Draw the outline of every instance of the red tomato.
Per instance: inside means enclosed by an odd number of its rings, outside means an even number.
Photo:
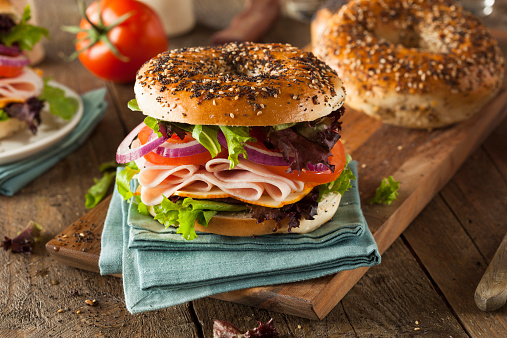
[[[288,173],[285,171],[290,167],[286,166],[266,166],[269,170],[278,175],[294,180],[298,180],[306,182],[312,182],[322,184],[331,182],[337,179],[340,175],[344,167],[346,162],[345,151],[343,146],[339,140],[331,150],[332,156],[330,156],[330,163],[336,167],[333,173],[329,170],[325,172],[311,172],[303,169],[301,173],[296,172]]]
[[[207,150],[205,152],[198,154],[182,157],[177,157],[171,158],[162,156],[155,153],[151,152],[144,156],[144,157],[148,162],[159,165],[170,165],[174,166],[178,165],[197,164],[203,164],[211,159],[211,155]],[[148,140],[152,132],[152,129],[146,126],[141,129],[138,135],[139,140],[141,144],[145,144]],[[194,140],[190,134],[187,134],[185,138],[182,141],[178,136],[174,135],[165,142],[171,143],[187,143]]]
[[[128,13],[132,14],[129,18],[112,28],[106,33],[109,40],[121,56],[116,56],[109,46],[102,41],[98,41],[90,47],[88,47],[92,41],[88,31],[77,33],[76,51],[80,51],[79,58],[83,65],[91,72],[98,77],[116,82],[125,82],[134,81],[136,73],[143,63],[160,53],[168,49],[168,44],[164,29],[159,17],[152,9],[143,3],[133,0],[101,0],[100,7],[103,25],[102,29],[106,29],[116,20],[123,15]],[[100,26],[97,2],[93,2],[86,10],[86,15],[94,25]],[[81,19],[80,28],[88,30],[94,30],[86,19]]]
[[[24,66],[17,67],[0,65],[0,77],[5,77],[10,78],[18,76],[22,73],[23,67]]]

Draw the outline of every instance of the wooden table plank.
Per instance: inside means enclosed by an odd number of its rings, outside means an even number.
[[[452,307],[467,331],[474,336],[504,336],[507,325],[507,308],[487,316],[477,308],[473,299],[475,289],[507,229],[504,215],[499,210],[507,210],[507,200],[506,196],[507,184],[496,166],[495,167],[482,148],[475,153],[457,173],[452,182],[445,187],[438,198],[434,199],[427,208],[427,212],[418,217],[404,235],[428,272]],[[453,217],[444,217],[449,207],[453,213]],[[483,196],[479,199],[473,198],[472,194]],[[503,147],[507,147],[507,139],[504,139]],[[501,129],[506,131],[505,123]]]

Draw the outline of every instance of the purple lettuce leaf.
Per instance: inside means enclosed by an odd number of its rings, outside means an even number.
[[[276,337],[280,336],[276,329],[273,322],[274,322],[272,318],[267,322],[266,323],[258,322],[259,325],[255,328],[250,330],[246,332],[247,337]]]
[[[30,221],[26,228],[22,231],[15,237],[12,239],[4,235],[4,241],[0,242],[5,251],[10,248],[13,252],[18,253],[31,254],[34,244],[40,240],[40,235],[42,228],[37,222]]]
[[[2,109],[11,117],[25,122],[33,134],[36,134],[38,125],[41,123],[40,112],[43,107],[44,103],[40,100],[35,97],[32,97],[24,102],[18,102],[10,103]]]
[[[254,205],[248,205],[251,211],[251,217],[256,219],[258,224],[266,220],[274,220],[278,224],[284,219],[289,217],[288,228],[289,233],[292,228],[297,228],[300,224],[300,220],[304,218],[310,220],[314,220],[313,216],[317,215],[319,192],[318,188],[314,188],[311,192],[298,202],[284,206],[280,208],[272,208]]]
[[[289,172],[305,169],[310,169],[308,165],[311,164],[313,168],[320,163],[324,165],[332,171],[334,171],[334,166],[330,164],[329,159],[331,155],[330,149],[336,144],[340,138],[341,123],[338,119],[343,115],[344,109],[343,107],[328,115],[313,121],[298,123],[292,127],[280,130],[272,129],[268,131],[265,143],[268,148],[279,150],[289,164]]]
[[[0,34],[6,34],[10,33],[12,29],[16,24],[12,18],[7,14],[1,14],[0,17]]]
[[[328,115],[313,121],[302,122],[294,126],[295,131],[309,140],[316,142],[328,149],[331,150],[341,137],[340,133],[341,129],[341,123],[340,119],[344,112],[344,108],[343,106]]]
[[[274,129],[269,133],[266,139],[274,149],[278,149],[285,159],[289,164],[289,172],[296,171],[301,172],[302,169],[308,169],[308,164],[316,165],[320,162],[333,171],[334,171],[334,166],[330,164],[328,157],[331,155],[330,151],[317,143],[309,140],[295,131],[291,128],[276,131]]]
[[[243,333],[236,327],[232,324],[228,322],[219,320],[214,321],[213,329],[213,333],[214,337],[219,338],[261,338],[278,337],[279,335],[273,323],[273,319],[270,319],[267,323],[258,322],[258,327],[249,330]]]

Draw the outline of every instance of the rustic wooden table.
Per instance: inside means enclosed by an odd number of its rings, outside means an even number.
[[[129,111],[125,103],[134,96],[131,84],[117,85],[101,81],[84,69],[78,61],[64,62],[61,57],[73,52],[73,36],[60,30],[61,25],[76,24],[79,20],[76,2],[66,0],[40,1],[38,3],[39,22],[50,29],[51,39],[45,43],[46,57],[41,66],[44,74],[82,93],[106,85],[109,106],[105,116],[84,145],[12,197],[0,196],[0,235],[12,236],[32,219],[44,225],[43,242],[37,245],[32,256],[2,252],[0,256],[0,336],[68,337],[73,336],[126,336],[211,337],[213,321],[219,319],[228,321],[243,329],[254,327],[257,322],[274,318],[278,330],[285,336],[305,337],[322,336],[383,336],[422,335],[459,337],[468,336],[505,336],[507,331],[507,307],[491,313],[482,312],[474,304],[473,297],[475,289],[507,230],[507,120],[503,121],[476,150],[401,236],[384,254],[380,265],[370,269],[323,321],[315,321],[209,298],[201,299],[167,309],[135,315],[129,314],[124,305],[121,278],[105,277],[54,262],[44,248],[44,243],[88,211],[84,207],[84,195],[98,173],[99,163],[113,160],[116,148],[127,132],[140,122],[142,117]],[[265,38],[265,42],[286,42],[302,47],[310,43],[309,24],[282,18]],[[214,30],[198,25],[190,34],[170,40],[170,48],[206,45]],[[83,302],[87,299],[98,299],[101,306],[91,308]],[[505,16],[496,17],[495,24],[505,25]]]

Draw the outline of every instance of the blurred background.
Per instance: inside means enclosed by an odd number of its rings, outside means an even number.
[[[290,43],[302,48],[301,41],[310,44],[310,31],[309,26],[313,13],[328,0],[174,0],[140,0],[148,4],[158,12],[164,24],[167,34],[170,39],[169,48],[173,49],[189,45],[188,33],[192,32],[191,46],[208,45],[213,42],[218,43],[224,42],[228,39],[238,39],[237,33],[241,36],[253,37],[262,42],[273,42]],[[459,0],[463,5],[474,11],[487,26],[499,29],[507,30],[507,0]],[[51,2],[44,0],[12,0],[18,8],[23,8],[27,3],[32,5],[33,19],[37,23],[37,12],[50,10]],[[65,16],[76,5],[72,0],[68,0],[69,9],[65,7],[56,9],[65,19],[66,24],[73,25],[79,22],[79,18],[74,15]],[[53,36],[59,33],[60,27],[53,27],[53,22],[41,23],[48,28]],[[294,39],[288,38],[286,33],[282,37],[275,33],[289,28],[293,33]],[[72,53],[72,45],[62,47],[64,53]],[[85,6],[91,4],[94,0],[84,0]],[[247,15],[249,20],[255,21],[246,22]],[[241,31],[247,28],[251,31]],[[252,32],[253,27],[257,30]]]

